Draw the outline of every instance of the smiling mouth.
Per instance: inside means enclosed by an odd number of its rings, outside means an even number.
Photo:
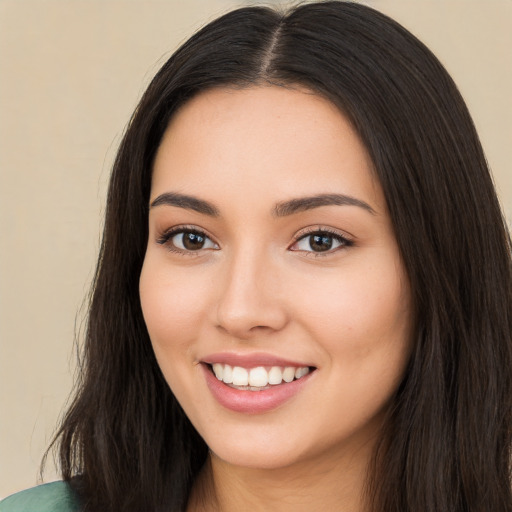
[[[301,367],[287,366],[283,367],[279,366],[266,367],[262,366],[247,368],[219,363],[215,363],[207,365],[218,380],[230,387],[238,390],[247,391],[261,391],[269,389],[273,387],[299,380],[317,368],[306,366]]]

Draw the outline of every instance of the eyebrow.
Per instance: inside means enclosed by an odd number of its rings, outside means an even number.
[[[294,199],[279,203],[275,207],[273,211],[274,216],[282,217],[324,206],[329,206],[333,205],[338,206],[354,206],[359,207],[367,211],[373,215],[377,215],[375,211],[370,205],[363,201],[347,195],[337,194],[320,194],[313,196]]]
[[[177,193],[165,193],[158,196],[150,205],[151,208],[163,205],[172,206],[192,210],[205,215],[213,217],[217,217],[220,215],[219,211],[215,206],[208,202],[188,195]]]
[[[359,207],[367,211],[373,215],[377,215],[375,211],[370,205],[363,201],[347,195],[339,194],[321,194],[317,195],[294,199],[276,204],[273,210],[273,216],[279,217],[283,217],[324,206],[354,206]],[[160,194],[150,205],[151,208],[163,205],[172,206],[192,210],[205,215],[213,217],[220,217],[220,212],[214,205],[207,201],[188,195],[172,192]]]

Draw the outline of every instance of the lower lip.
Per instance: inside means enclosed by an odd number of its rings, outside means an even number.
[[[303,387],[307,383],[314,372],[311,372],[305,376],[297,380],[291,382],[273,386],[267,389],[259,391],[240,390],[229,386],[217,379],[207,364],[201,364],[209,390],[217,401],[223,406],[228,409],[239,413],[254,414],[263,413],[277,408],[293,398]]]

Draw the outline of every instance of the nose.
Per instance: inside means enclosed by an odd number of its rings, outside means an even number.
[[[282,286],[279,276],[279,270],[272,264],[271,259],[254,254],[246,254],[237,256],[226,262],[226,267],[221,278],[216,320],[217,328],[235,338],[242,340],[247,340],[259,336],[267,335],[280,330],[287,324],[288,320]]]

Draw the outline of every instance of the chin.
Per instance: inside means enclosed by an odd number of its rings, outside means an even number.
[[[299,442],[289,439],[284,439],[280,436],[270,433],[261,436],[249,435],[246,432],[229,435],[222,439],[215,439],[207,440],[207,444],[214,455],[226,463],[235,466],[253,469],[277,469],[286,467],[298,462],[306,455],[301,447]]]
[[[276,470],[285,468],[293,465],[300,461],[296,454],[280,453],[265,451],[256,451],[248,447],[248,450],[230,450],[228,449],[216,451],[212,450],[213,454],[224,462],[232,466],[241,467],[256,470]]]

